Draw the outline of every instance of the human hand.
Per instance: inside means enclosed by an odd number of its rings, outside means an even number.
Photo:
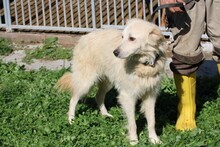
[[[185,4],[184,0],[160,0],[160,4],[163,5],[164,4],[177,3],[178,2],[179,3],[183,3],[184,6]],[[183,12],[183,10],[179,7],[170,7],[169,10],[174,13],[177,12]]]

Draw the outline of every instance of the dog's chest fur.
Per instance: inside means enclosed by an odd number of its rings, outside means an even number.
[[[113,70],[118,72],[109,72],[105,74],[109,79],[110,81],[115,87],[119,91],[125,91],[130,95],[134,97],[138,97],[140,98],[148,92],[151,91],[157,91],[160,84],[162,74],[163,66],[163,61],[159,62],[155,66],[155,67],[148,66],[141,64],[133,62],[132,63],[128,62],[124,62],[122,66],[117,66],[117,70],[115,69]]]

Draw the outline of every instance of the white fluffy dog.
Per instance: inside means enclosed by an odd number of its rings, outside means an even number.
[[[69,107],[68,118],[71,125],[75,116],[75,108],[80,98],[88,92],[94,83],[98,83],[99,89],[96,97],[96,101],[102,115],[113,116],[107,112],[104,102],[105,95],[113,86],[119,91],[118,100],[126,115],[128,120],[128,133],[131,145],[138,143],[137,128],[135,118],[135,106],[138,99],[142,99],[141,110],[144,113],[147,120],[149,133],[149,138],[152,143],[159,143],[161,142],[155,131],[155,103],[159,92],[162,75],[164,71],[165,59],[164,52],[167,48],[165,40],[159,29],[156,25],[140,19],[130,19],[123,31],[115,30],[103,30],[95,31],[83,36],[79,41],[74,50],[74,53],[72,65],[72,73],[65,73],[58,82],[57,85],[60,89],[68,89],[72,92],[72,96]]]

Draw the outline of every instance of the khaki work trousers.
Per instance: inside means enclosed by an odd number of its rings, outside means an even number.
[[[174,36],[174,40],[171,45],[173,49],[173,60],[170,65],[171,69],[174,73],[180,73],[178,74],[188,75],[196,71],[204,59],[204,56],[201,50],[200,44],[200,40],[203,33],[206,32],[210,39],[214,47],[213,56],[216,62],[220,63],[220,0],[193,0],[194,5],[183,13],[172,13],[167,10],[167,16],[169,24],[169,27]]]

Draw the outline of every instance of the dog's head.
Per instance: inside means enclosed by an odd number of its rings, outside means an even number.
[[[143,55],[147,55],[141,60],[144,60],[140,62],[148,62],[146,57],[149,53],[149,58],[151,55],[155,57],[152,57],[152,60],[155,60],[156,58],[155,54],[159,53],[159,49],[163,51],[163,48],[161,48],[161,44],[164,40],[164,36],[162,34],[160,30],[156,25],[146,21],[139,19],[132,19],[130,20],[129,20],[123,32],[122,33],[122,42],[120,46],[116,49],[113,52],[116,57],[120,58],[125,59],[133,55],[139,54]]]

